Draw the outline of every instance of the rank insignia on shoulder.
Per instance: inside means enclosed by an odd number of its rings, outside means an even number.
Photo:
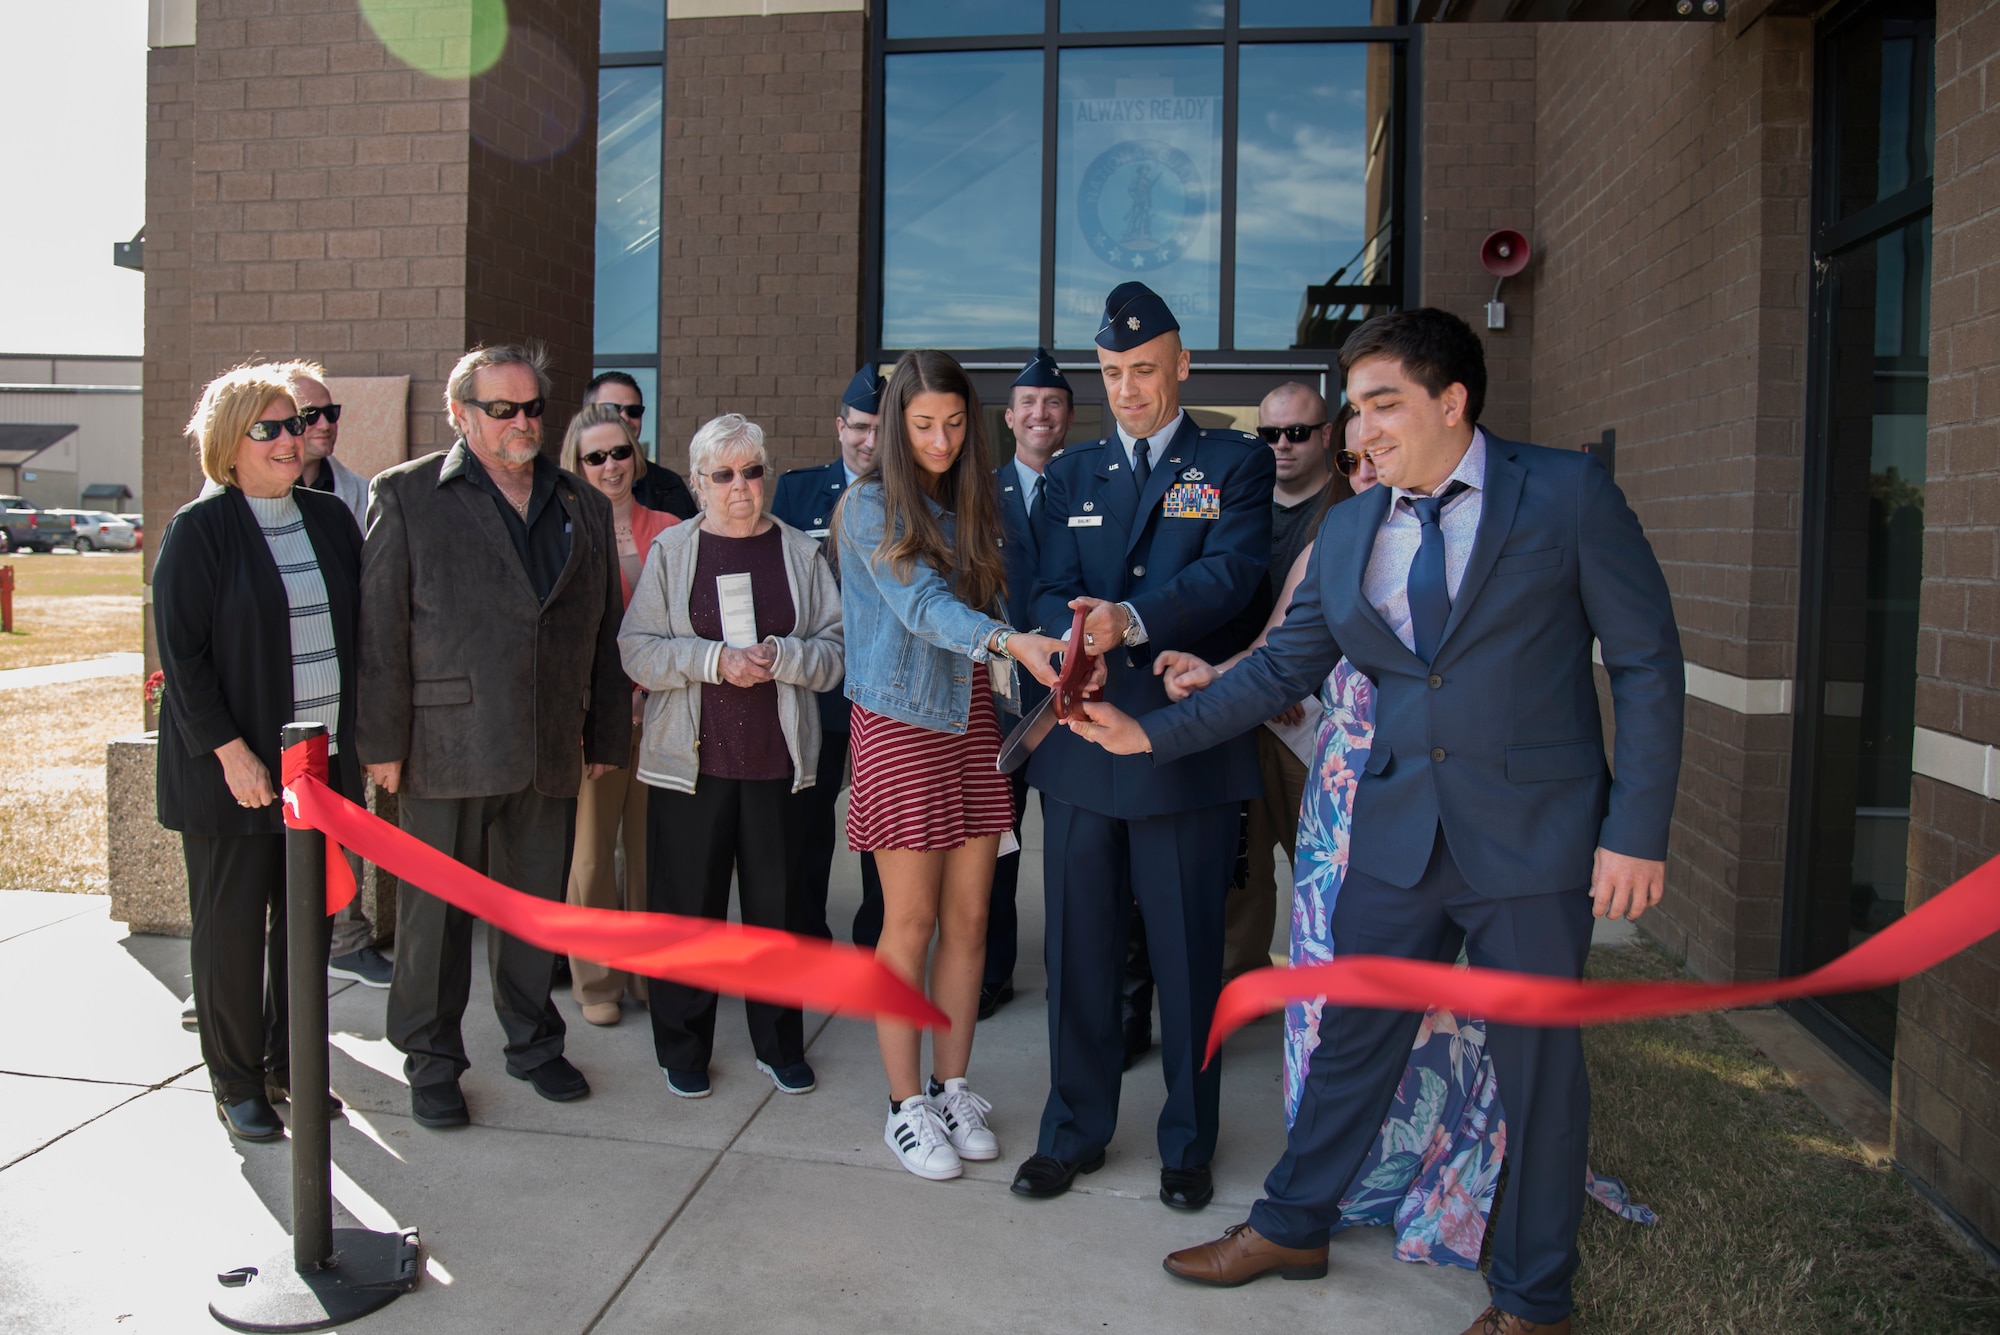
[[[1219,487],[1190,482],[1180,482],[1169,488],[1162,501],[1164,517],[1211,520],[1219,519],[1221,511]]]

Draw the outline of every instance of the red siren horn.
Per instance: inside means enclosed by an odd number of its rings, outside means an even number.
[[[1500,289],[1505,280],[1522,272],[1527,266],[1531,257],[1530,243],[1523,233],[1510,229],[1498,229],[1489,234],[1482,243],[1479,257],[1483,268],[1496,279],[1493,297],[1486,307],[1487,327],[1490,331],[1506,328],[1506,306],[1500,299]]]

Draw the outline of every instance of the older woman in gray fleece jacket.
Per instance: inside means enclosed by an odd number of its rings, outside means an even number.
[[[706,423],[690,442],[691,473],[703,509],[698,522],[671,527],[654,539],[617,640],[626,673],[649,694],[637,776],[651,787],[647,821],[647,899],[651,911],[724,919],[733,872],[738,884],[742,922],[787,930],[801,930],[799,861],[806,810],[798,795],[815,782],[821,738],[816,693],[838,687],[844,674],[840,595],[818,542],[768,513],[775,482],[759,426],[730,413]],[[694,1099],[709,1094],[716,998],[712,992],[660,981],[648,988],[657,1059],[673,1095]],[[758,1066],[783,1093],[804,1094],[816,1086],[804,1057],[802,1015],[796,1010],[751,1001],[746,1009]]]

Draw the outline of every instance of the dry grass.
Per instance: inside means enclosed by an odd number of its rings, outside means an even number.
[[[68,661],[124,651],[137,652],[142,646],[142,556],[138,553],[104,553],[87,555],[16,555],[0,558],[0,565],[15,568],[14,632],[0,635],[0,670]],[[0,699],[0,714],[12,716],[16,704]]]
[[[1957,1335],[2000,1330],[2000,1277],[1967,1251],[1895,1170],[1867,1165],[1854,1143],[1719,1016],[1697,1017],[1587,1029],[1585,1036],[1593,1088],[1591,1164],[1626,1181],[1635,1198],[1659,1211],[1659,1225],[1634,1227],[1593,1206],[1586,1209],[1577,1293],[1578,1327],[1594,1331],[1683,1331],[1714,1335],[1810,1335],[1838,1331]],[[1644,946],[1592,954],[1592,977],[1675,977],[1679,973],[1663,954]]]
[[[72,684],[0,691],[0,839],[0,888],[101,892],[107,890],[105,748],[110,738],[138,731],[142,725],[141,677],[136,673],[129,677],[101,678]]]

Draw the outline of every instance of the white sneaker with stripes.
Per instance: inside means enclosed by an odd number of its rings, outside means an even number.
[[[960,1177],[964,1169],[959,1155],[954,1149],[938,1112],[924,1095],[918,1095],[904,1101],[900,1110],[889,1114],[885,1128],[884,1140],[908,1171],[927,1180],[942,1181]]]
[[[997,1158],[1000,1152],[997,1138],[987,1125],[986,1116],[991,1110],[991,1104],[970,1090],[965,1077],[945,1080],[942,1092],[929,1097],[942,1122],[952,1147],[962,1160],[985,1161]]]

